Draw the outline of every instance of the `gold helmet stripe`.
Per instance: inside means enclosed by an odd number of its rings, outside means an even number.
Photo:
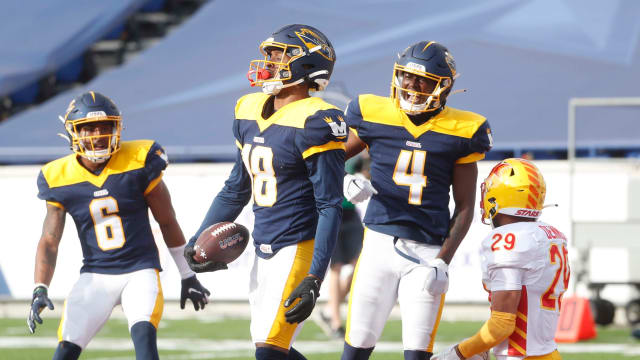
[[[431,45],[435,43],[435,41],[432,41],[428,42],[425,46],[422,51],[423,52]]]
[[[94,91],[89,91],[92,97],[93,101],[94,103],[95,101],[95,95]]]

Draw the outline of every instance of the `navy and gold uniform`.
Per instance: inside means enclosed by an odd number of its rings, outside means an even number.
[[[351,287],[343,359],[367,358],[363,354],[370,354],[383,330],[387,318],[396,301],[400,303],[403,331],[403,345],[406,359],[420,353],[432,353],[436,333],[444,302],[444,294],[432,296],[425,288],[426,280],[433,272],[433,268],[423,265],[437,256],[448,232],[450,223],[449,196],[455,164],[472,163],[482,158],[491,145],[490,128],[485,118],[478,114],[443,106],[423,124],[415,125],[404,111],[394,104],[391,98],[371,95],[361,95],[349,104],[345,118],[350,128],[367,146],[371,160],[370,170],[372,185],[379,192],[371,197],[364,220],[365,228],[362,251],[358,260]]]
[[[453,167],[457,164],[474,162],[481,159],[491,146],[491,134],[489,125],[485,118],[478,114],[444,106],[439,113],[421,125],[415,125],[403,111],[394,105],[390,98],[371,95],[361,95],[351,102],[346,112],[346,120],[349,126],[367,145],[371,158],[371,181],[378,194],[371,197],[364,220],[368,228],[386,234],[434,245],[441,245],[448,231],[450,218],[449,207],[449,189],[452,183]]]
[[[210,225],[220,221],[231,221],[236,218],[244,205],[250,200],[253,187],[255,223],[252,235],[258,256],[268,258],[283,247],[312,239],[328,245],[321,247],[322,252],[312,266],[311,273],[322,278],[327,267],[339,223],[327,225],[316,231],[320,217],[330,218],[326,212],[336,209],[341,214],[342,191],[341,186],[344,164],[344,148],[347,136],[347,128],[341,112],[333,106],[318,98],[311,97],[288,104],[267,119],[262,118],[262,110],[270,96],[262,93],[252,93],[238,100],[235,111],[236,120],[233,125],[233,131],[239,150],[234,168],[222,191],[218,194],[219,204],[215,201],[197,234]]]
[[[81,273],[121,274],[149,268],[161,270],[157,249],[149,221],[148,207],[144,198],[161,180],[163,171],[167,165],[167,157],[160,145],[150,140],[123,142],[119,151],[112,155],[105,167],[96,175],[82,166],[74,153],[46,164],[39,174],[37,183],[39,190],[38,197],[53,205],[63,209],[71,215],[76,225],[83,253],[83,263]]]
[[[344,173],[344,153],[347,131],[342,112],[319,98],[311,97],[288,103],[266,119],[261,115],[273,97],[262,93],[252,93],[239,99],[236,106],[233,131],[239,151],[234,167],[224,187],[216,197],[193,241],[207,226],[222,221],[233,221],[253,196],[255,220],[252,234],[257,255],[251,269],[249,301],[251,305],[251,334],[253,343],[265,343],[289,350],[300,324],[286,322],[284,301],[298,284],[309,274],[324,278],[337,236],[342,214],[342,184]]]

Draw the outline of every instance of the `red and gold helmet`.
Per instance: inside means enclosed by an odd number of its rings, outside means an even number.
[[[495,166],[481,185],[481,196],[480,205],[483,223],[490,224],[492,219],[499,213],[528,218],[538,218],[544,205],[546,186],[543,176],[537,167],[531,162],[518,158],[510,158],[504,160]]]

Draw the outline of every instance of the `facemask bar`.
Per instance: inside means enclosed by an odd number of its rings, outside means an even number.
[[[283,84],[282,88],[301,83],[305,79],[300,79],[296,82],[284,85],[283,83],[292,79],[292,73],[289,65],[295,60],[305,55],[301,47],[296,45],[291,45],[278,42],[266,41],[259,46],[260,51],[264,56],[264,60],[254,60],[250,62],[250,68],[247,75],[250,82],[251,86],[264,86],[269,83],[279,83]],[[288,56],[290,57],[286,63],[281,61],[278,62],[270,60],[269,53],[266,49],[272,49],[274,48],[282,51],[283,57]],[[269,65],[273,70],[269,71]],[[270,76],[272,72],[274,75]]]
[[[413,115],[423,112],[428,112],[436,110],[441,106],[440,96],[448,90],[452,85],[452,80],[447,77],[442,77],[404,66],[395,63],[394,68],[391,90],[391,97],[397,105],[408,114]],[[402,79],[405,73],[409,73],[435,81],[436,84],[432,93],[423,93],[418,91],[407,89],[402,87]],[[419,97],[427,99],[421,103],[416,103]],[[403,97],[403,93],[408,94],[407,98]]]
[[[120,136],[122,128],[121,116],[103,116],[101,117],[95,117],[76,120],[66,122],[65,127],[69,135],[71,149],[77,154],[93,162],[100,163],[107,160],[120,149]],[[105,122],[110,120],[113,124],[111,134],[98,135],[80,136],[80,129],[82,125],[94,122]],[[106,149],[97,150],[94,146],[94,141],[102,138],[106,138],[109,145]]]

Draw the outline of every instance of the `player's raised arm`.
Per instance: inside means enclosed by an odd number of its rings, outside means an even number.
[[[31,308],[27,321],[28,326],[31,333],[35,332],[36,322],[42,325],[42,320],[39,315],[46,305],[51,311],[55,308],[48,296],[48,287],[54,274],[57,258],[58,248],[63,232],[66,214],[65,209],[47,202],[47,212],[43,226],[42,234],[37,248],[34,277],[35,286],[32,299]]]

